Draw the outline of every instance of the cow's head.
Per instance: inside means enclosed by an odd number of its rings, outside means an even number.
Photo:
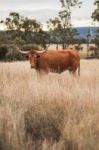
[[[47,49],[43,51],[42,50],[37,52],[36,50],[24,51],[23,51],[18,47],[16,45],[16,49],[23,55],[25,55],[25,57],[29,59],[31,66],[31,68],[36,68],[37,63],[41,56],[41,55],[47,51]]]
[[[25,52],[27,51],[21,51],[20,49],[21,54],[25,56],[30,62],[31,68],[36,68],[37,61],[40,57],[39,51],[38,53],[36,50],[32,50]]]
[[[36,68],[36,66],[37,62],[40,57],[40,55],[37,51],[33,50],[32,50],[28,52],[26,56],[29,60],[31,65],[31,68]]]
[[[42,51],[40,52],[35,51],[37,50],[24,51],[23,51],[18,48],[18,51],[27,58],[29,59],[31,66],[31,68],[36,68],[37,62],[40,57],[43,52],[44,54],[44,50],[42,53]]]

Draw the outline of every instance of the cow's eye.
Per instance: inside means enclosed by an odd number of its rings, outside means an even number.
[[[30,56],[26,55],[26,58],[29,59],[29,57]]]
[[[37,55],[36,58],[40,58],[40,55]]]

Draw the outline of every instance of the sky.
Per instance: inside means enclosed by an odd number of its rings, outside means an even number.
[[[36,19],[42,23],[44,24],[44,28],[46,29],[46,25],[45,27],[46,21],[47,21],[51,18],[53,18],[57,16],[59,11],[61,10],[61,5],[60,0],[0,0],[0,20],[4,20],[4,19],[9,16],[7,15],[11,12],[15,12],[14,11],[19,13],[19,14],[23,16],[27,16],[27,17],[32,19]],[[72,17],[71,22],[73,25],[74,26],[91,26],[98,25],[95,23],[93,24],[92,22],[91,15],[93,11],[95,8],[94,4],[94,0],[79,0],[82,1],[82,7],[80,9],[76,7],[76,8],[73,9],[72,13]],[[2,26],[0,26],[0,29],[2,29]]]

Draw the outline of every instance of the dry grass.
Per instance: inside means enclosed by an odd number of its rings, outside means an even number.
[[[28,62],[1,63],[0,64],[0,150],[41,150],[39,149],[46,150],[99,150],[99,60],[81,60],[81,78],[75,78],[69,75],[67,71],[61,74],[51,74],[40,76],[39,77],[35,70],[31,70]]]

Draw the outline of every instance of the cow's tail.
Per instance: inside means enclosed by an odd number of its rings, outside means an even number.
[[[78,70],[78,74],[80,77],[80,64],[79,62]]]

